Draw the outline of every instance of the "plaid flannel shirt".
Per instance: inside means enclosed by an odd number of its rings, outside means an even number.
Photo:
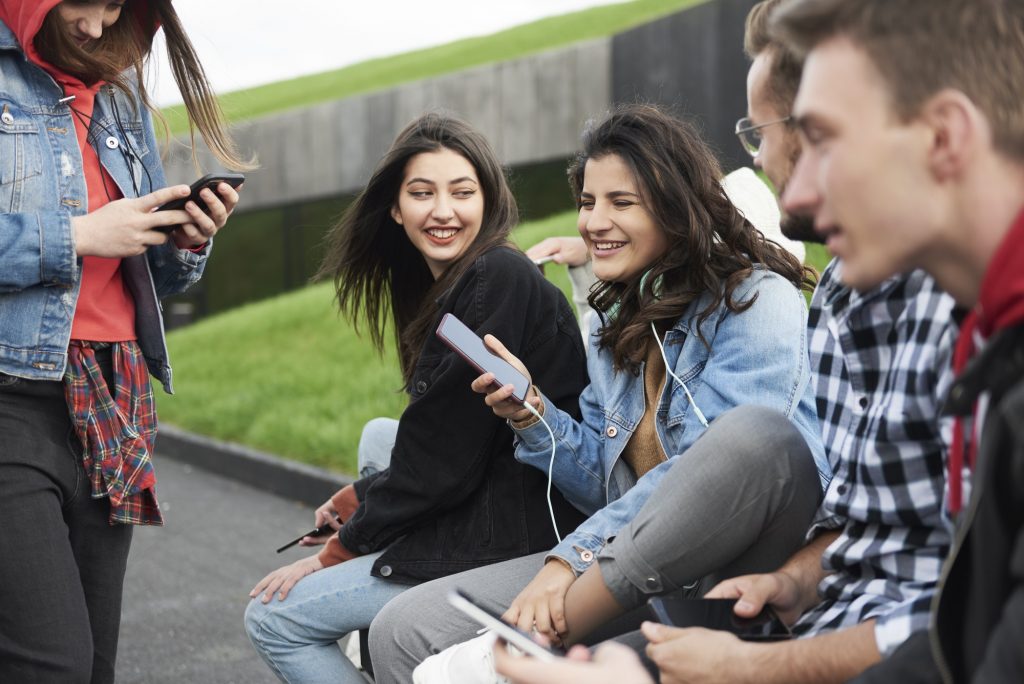
[[[93,350],[96,343],[72,340],[68,350],[68,363],[64,379],[65,396],[74,430],[83,447],[82,461],[91,483],[91,498],[110,498],[109,524],[163,525],[163,521],[155,491],[156,479],[151,460],[157,426],[154,400],[146,363],[139,345],[134,341],[112,343],[114,386],[108,387]]]
[[[857,293],[839,282],[840,261],[834,260],[823,273],[809,312],[809,350],[824,441],[834,475],[809,536],[823,529],[840,529],[840,535],[822,555],[823,568],[830,573],[818,587],[823,602],[802,617],[796,631],[806,635],[848,627],[876,618],[875,637],[879,652],[886,656],[915,631],[927,628],[930,603],[952,538],[944,517],[945,464],[951,425],[940,417],[942,403],[953,380],[951,358],[957,334],[953,299],[939,290],[933,280],[920,271],[891,279],[867,293]]]

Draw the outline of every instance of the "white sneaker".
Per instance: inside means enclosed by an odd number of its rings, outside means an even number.
[[[508,679],[500,676],[495,672],[493,660],[493,645],[497,639],[493,632],[488,632],[480,636],[450,647],[425,659],[413,672],[413,684],[510,684]]]

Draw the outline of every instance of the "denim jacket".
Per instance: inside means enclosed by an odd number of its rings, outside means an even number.
[[[38,380],[60,380],[64,373],[71,328],[80,288],[81,258],[77,256],[70,219],[88,213],[88,196],[71,108],[60,101],[64,92],[47,72],[27,60],[10,28],[0,21],[0,209],[0,373]],[[96,141],[100,162],[125,197],[135,197],[164,187],[165,181],[150,115],[136,96],[134,101],[110,85],[103,85],[96,97],[90,134]],[[151,372],[171,392],[171,372],[165,340],[159,297],[182,292],[201,277],[210,247],[196,253],[179,249],[169,242],[122,261],[123,276],[135,302],[137,338]]]
[[[589,334],[588,368],[590,383],[580,397],[582,421],[578,422],[545,400],[545,419],[553,431],[557,445],[552,479],[569,501],[591,516],[550,553],[568,562],[580,574],[594,561],[599,550],[633,518],[675,461],[705,430],[681,385],[669,376],[657,403],[656,430],[668,459],[638,479],[620,456],[646,410],[643,375],[614,371],[610,351],[598,348],[599,320],[595,316]],[[664,345],[668,365],[687,386],[697,406],[709,422],[730,409],[745,403],[772,407],[788,416],[808,442],[824,491],[832,474],[821,441],[810,377],[806,340],[807,307],[802,294],[779,274],[758,269],[733,293],[737,301],[747,301],[757,292],[756,302],[744,312],[732,313],[723,302],[700,327],[709,345],[702,343],[695,328],[697,315],[708,303],[708,294],[695,301],[667,334]],[[551,441],[546,427],[540,421],[516,432],[516,459],[547,472],[551,457]]]

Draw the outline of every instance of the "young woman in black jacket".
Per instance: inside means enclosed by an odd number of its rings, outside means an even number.
[[[578,416],[578,395],[587,382],[583,342],[570,304],[507,239],[517,220],[517,210],[499,162],[486,140],[460,119],[429,113],[405,128],[376,169],[364,191],[332,231],[321,274],[334,277],[340,309],[356,324],[364,321],[378,350],[393,325],[408,403],[399,421],[389,467],[342,489],[316,513],[317,526],[338,515],[344,523],[319,553],[272,572],[255,586],[246,615],[246,628],[260,655],[283,681],[364,681],[335,643],[344,634],[367,626],[385,603],[412,584],[550,548],[556,541],[546,498],[544,474],[514,461],[512,432],[473,394],[469,384],[479,373],[433,335],[443,315],[451,312],[482,336],[488,332],[506,340],[557,393],[552,399],[563,409]],[[552,493],[552,511],[561,529],[571,529],[583,519],[556,491]]]

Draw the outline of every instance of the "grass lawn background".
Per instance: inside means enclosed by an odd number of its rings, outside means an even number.
[[[464,39],[443,45],[366,61],[339,69],[219,95],[228,121],[245,120],[292,108],[296,108],[347,97],[485,64],[514,59],[581,41],[612,35],[696,4],[703,0],[634,0],[630,2],[598,7],[546,18],[489,35]],[[183,105],[177,105],[162,110],[174,135],[188,131]]]
[[[175,373],[175,396],[156,390],[160,420],[208,436],[234,442],[340,472],[354,473],[359,434],[366,421],[376,416],[399,416],[405,403],[394,347],[390,345],[381,359],[365,337],[360,338],[334,306],[332,283],[323,283],[223,313],[169,334],[168,342]],[[527,247],[548,236],[573,234],[576,213],[568,212],[521,225],[512,236],[521,247]],[[566,268],[548,263],[545,273],[570,297]],[[808,262],[820,270],[827,261],[827,254],[818,245],[808,245]]]

